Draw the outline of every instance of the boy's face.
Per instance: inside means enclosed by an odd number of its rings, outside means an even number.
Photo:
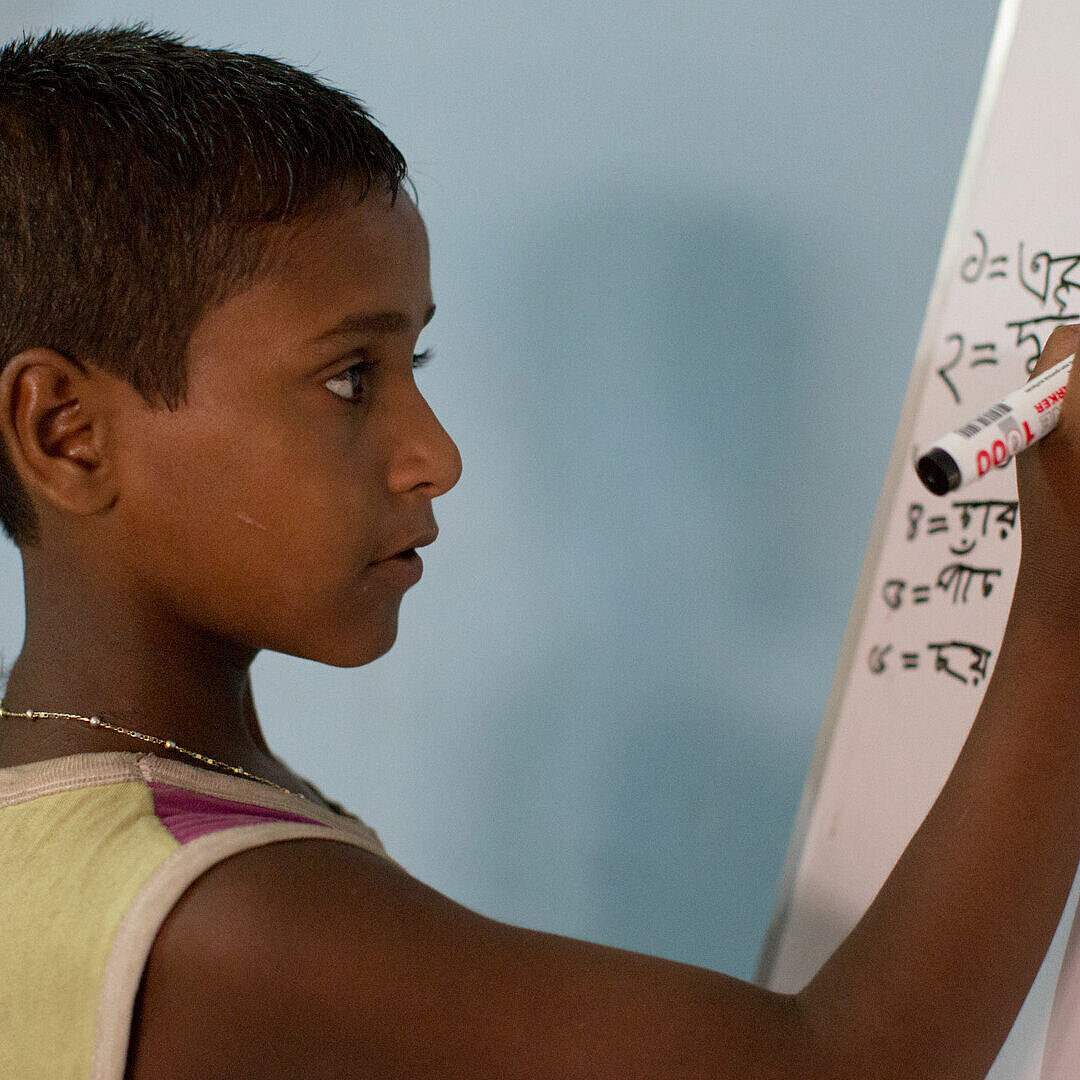
[[[413,548],[435,539],[432,500],[453,486],[460,474],[459,454],[414,383],[413,359],[418,335],[433,311],[426,234],[419,213],[403,192],[394,202],[373,193],[360,206],[333,211],[301,227],[282,227],[282,244],[266,277],[205,315],[190,339],[187,402],[174,412],[148,408],[135,393],[128,395],[117,431],[121,475],[114,557],[122,560],[146,610],[244,648],[267,648],[343,666],[365,663],[385,652],[395,640],[399,603],[422,569]]]

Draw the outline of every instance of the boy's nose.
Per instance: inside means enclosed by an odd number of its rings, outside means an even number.
[[[425,487],[428,497],[434,498],[448,491],[457,483],[462,471],[462,463],[458,447],[443,427],[418,389],[414,389],[407,414],[402,416],[393,455],[389,465],[388,482],[391,491],[399,493]]]

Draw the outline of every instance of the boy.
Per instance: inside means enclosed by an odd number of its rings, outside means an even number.
[[[1080,851],[1080,658],[1075,647],[1080,580],[1080,420],[1070,396],[1057,432],[1019,462],[1025,545],[1010,623],[978,721],[942,794],[865,918],[802,994],[779,996],[704,970],[502,925],[465,910],[417,882],[384,855],[376,837],[275,757],[261,736],[247,672],[263,647],[346,666],[368,662],[393,644],[400,598],[422,572],[416,549],[436,539],[432,501],[457,482],[459,455],[413,383],[415,340],[433,312],[424,224],[405,190],[402,157],[352,100],[268,59],[197,49],[139,29],[52,35],[11,45],[0,57],[0,436],[0,519],[23,555],[27,633],[0,711],[0,1071],[19,1078],[684,1077],[983,1076],[1009,1029],[1061,913]],[[1077,348],[1073,327],[1050,338],[1043,367]]]

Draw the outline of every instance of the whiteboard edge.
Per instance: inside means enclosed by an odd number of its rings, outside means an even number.
[[[963,239],[959,231],[964,227],[1023,0],[1001,0],[967,144],[911,374],[886,475],[876,509],[869,540],[808,773],[801,796],[777,894],[777,901],[765,937],[754,982],[769,987],[780,953],[811,818],[827,764],[831,744],[855,659],[855,649],[863,626],[895,498],[902,479],[910,465],[908,455],[910,438],[926,384],[927,369],[937,340],[942,313]]]

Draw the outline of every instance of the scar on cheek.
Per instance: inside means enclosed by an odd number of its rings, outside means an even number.
[[[241,512],[237,512],[237,518],[243,523],[266,532],[268,527],[262,523],[258,522]]]

